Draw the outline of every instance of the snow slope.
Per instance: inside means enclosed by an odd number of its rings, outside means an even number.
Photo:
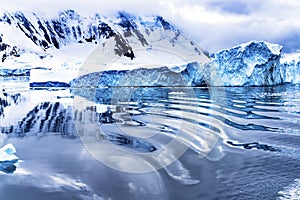
[[[229,49],[222,50],[212,55],[212,59],[200,48],[160,16],[137,16],[124,12],[120,12],[116,15],[107,17],[100,14],[92,14],[88,16],[84,16],[73,10],[65,10],[52,17],[46,16],[40,13],[15,11],[17,12],[0,11],[0,18],[0,75],[4,76],[15,75],[30,75],[30,82],[71,82],[73,87],[100,86],[195,86],[203,85],[218,86],[250,86],[273,85],[284,83],[298,84],[300,80],[299,76],[299,54],[281,56],[282,46],[262,41],[251,41]]]
[[[180,64],[195,61],[202,63],[206,63],[209,59],[200,48],[195,45],[160,16],[156,16],[138,17],[124,12],[120,12],[115,16],[108,17],[97,14],[86,16],[82,16],[74,10],[66,10],[58,13],[57,17],[45,17],[43,14],[31,12],[11,12],[3,11],[0,15],[0,27],[1,41],[5,47],[0,53],[3,62],[0,65],[0,72],[4,75],[8,69],[13,70],[18,69],[23,71],[31,69],[31,82],[59,81],[68,82],[74,78],[79,74],[82,75],[93,72],[116,68],[131,69],[143,67],[152,68],[168,66],[174,70],[179,70],[174,68],[174,64]],[[15,53],[11,53],[13,49]]]

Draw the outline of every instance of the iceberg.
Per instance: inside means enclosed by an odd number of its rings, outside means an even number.
[[[221,80],[212,80],[210,85],[217,86],[256,86],[273,85],[282,83],[282,79],[280,71],[280,61],[282,46],[277,44],[272,44],[267,42],[261,41],[250,41],[250,42],[242,44],[233,48],[229,49],[222,50],[212,55],[213,59],[207,66],[207,68],[211,68],[210,71],[214,70],[218,73],[218,77],[221,77]]]
[[[12,173],[16,170],[16,166],[14,164],[18,162],[19,158],[15,155],[16,151],[15,147],[11,144],[8,144],[0,148],[0,170],[6,173]]]

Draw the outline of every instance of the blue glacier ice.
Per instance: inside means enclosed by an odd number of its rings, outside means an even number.
[[[33,82],[29,84],[31,88],[32,87],[69,87],[71,86],[67,83],[63,82],[50,81],[46,81],[48,82]]]
[[[16,170],[16,166],[14,164],[18,162],[19,158],[15,155],[16,151],[15,147],[12,144],[8,144],[0,148],[0,171],[2,171],[6,173],[12,173]]]
[[[97,72],[85,75],[71,81],[71,86],[76,87],[118,86],[201,86],[205,85],[216,86],[259,86],[280,84],[288,80],[283,76],[282,67],[280,62],[282,46],[262,41],[251,41],[232,48],[219,51],[212,56],[212,60],[206,63],[202,63],[193,62],[187,63],[184,67],[180,66],[168,67],[163,66],[158,68],[146,69],[141,68],[132,70],[113,70],[101,72]]]
[[[134,87],[139,86],[192,86],[201,85],[205,84],[203,76],[203,72],[202,74],[198,63],[193,62],[186,65],[184,70],[180,71],[175,71],[176,67],[170,68],[164,66],[164,67],[148,69],[146,68],[142,68],[130,70],[112,70],[101,72],[95,72],[90,74],[84,75],[78,78],[71,81],[71,87],[103,87],[107,86],[111,87],[116,86],[130,86]]]
[[[30,68],[20,68],[14,69],[0,68],[0,76],[30,76]]]
[[[212,81],[212,85],[237,86],[252,86],[273,85],[282,83],[282,78],[280,72],[280,61],[282,46],[262,41],[251,41],[233,48],[219,51],[213,55],[213,61],[209,64],[214,68],[221,78],[221,82],[216,82]]]
[[[280,69],[282,79],[283,77],[283,82],[286,83],[299,84],[300,82],[300,55],[299,53],[295,53],[297,54],[285,55],[283,56],[281,60],[281,67]]]

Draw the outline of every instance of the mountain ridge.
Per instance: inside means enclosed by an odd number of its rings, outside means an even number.
[[[196,45],[162,17],[157,15],[139,17],[126,12],[119,12],[114,16],[107,17],[96,13],[89,16],[83,16],[72,9],[59,12],[56,17],[48,18],[33,12],[3,12],[0,16],[0,57],[2,61],[0,65],[0,75],[31,75],[30,81],[34,86],[36,82],[44,83],[52,82],[79,83],[77,77],[84,76],[84,81],[88,78],[87,74],[91,74],[91,79],[95,80],[95,74],[102,76],[99,72],[111,70],[110,63],[117,58],[120,62],[116,69],[122,74],[124,69],[118,68],[123,63],[132,70],[137,73],[147,74],[157,78],[155,81],[149,80],[145,82],[135,82],[134,86],[138,84],[169,85],[161,80],[172,80],[173,86],[176,80],[170,79],[169,75],[179,73],[184,83],[191,86],[207,85],[214,86],[249,86],[272,85],[284,83],[300,84],[298,65],[300,58],[289,61],[280,57],[283,46],[262,41],[251,41],[229,49],[221,50],[213,54],[211,59],[205,51]],[[105,86],[117,84],[115,80],[108,78]],[[70,47],[76,53],[68,57]],[[173,53],[176,59],[166,59]],[[153,76],[153,72],[158,73],[159,77]],[[151,58],[156,54],[160,55],[155,59]],[[98,82],[88,83],[97,86]],[[141,70],[134,70],[138,68],[146,68]],[[170,55],[163,55],[166,51]],[[105,77],[110,76],[106,72]],[[129,76],[127,80],[133,80]]]
[[[82,16],[77,12],[73,10],[66,10],[58,13],[57,17],[51,18],[47,18],[40,16],[34,12],[25,12],[17,11],[12,13],[4,11],[0,20],[0,32],[3,49],[0,53],[3,63],[0,62],[0,67],[19,68],[23,68],[26,64],[32,68],[54,68],[48,64],[50,62],[62,69],[66,66],[77,65],[77,69],[86,62],[86,58],[92,51],[88,50],[89,54],[86,55],[84,59],[77,59],[85,48],[91,49],[102,48],[104,45],[106,49],[102,49],[104,55],[113,53],[116,57],[127,57],[132,60],[136,57],[136,53],[132,48],[139,49],[144,48],[145,51],[149,51],[158,46],[175,52],[179,49],[188,48],[185,54],[192,58],[197,57],[201,59],[208,60],[208,56],[201,48],[196,45],[168,22],[161,16],[157,15],[138,17],[126,12],[118,12],[117,15],[107,17],[99,14],[95,14],[88,16]],[[71,47],[69,46],[77,47],[77,54],[68,60],[60,60],[55,63],[49,58],[54,56],[60,58],[65,55],[64,49]],[[27,59],[27,53],[31,54],[32,59]],[[67,63],[71,60],[76,60],[73,62]],[[102,59],[107,59],[107,56]]]

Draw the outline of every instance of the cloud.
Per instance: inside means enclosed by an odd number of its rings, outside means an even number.
[[[42,0],[38,1],[34,0],[26,0],[22,1],[16,0],[2,0],[1,7],[7,10],[26,10],[40,12],[45,13],[51,15],[55,15],[59,10],[66,9],[71,9],[78,10],[83,13],[89,13],[89,14],[97,12],[102,13],[108,15],[121,10],[126,10],[129,12],[133,12],[139,14],[155,13],[155,6],[159,5],[159,1],[155,0],[151,1],[126,0],[113,0],[107,1],[91,0],[85,1],[87,0],[51,0],[53,1],[46,0]]]
[[[21,1],[17,0],[2,0],[1,7],[8,10],[25,10],[42,12],[48,15],[57,15],[58,10],[65,9],[73,9],[79,11],[80,14],[89,15],[93,14],[97,12],[108,16],[120,11],[126,11],[138,15],[158,14],[163,16],[182,31],[186,35],[199,44],[205,49],[212,53],[221,49],[228,48],[250,40],[265,40],[274,43],[278,43],[284,46],[284,51],[287,52],[295,51],[300,49],[298,42],[300,38],[300,5],[298,0],[279,0],[275,1],[271,0],[249,0],[184,0],[153,0],[149,1],[133,0],[112,0],[108,1],[92,0],[87,1],[83,0],[68,0],[60,1],[56,0],[48,1],[25,0]]]
[[[300,4],[295,0],[276,1],[268,0],[261,1],[257,0],[248,1],[246,0],[217,0],[213,1],[205,0],[199,0],[190,7],[190,14],[184,6],[180,8],[177,14],[170,17],[169,20],[176,24],[180,29],[197,42],[205,49],[212,53],[222,49],[231,47],[250,40],[263,40],[284,45],[284,53],[296,51],[300,49],[300,45],[298,45],[300,29],[300,12],[299,14]],[[181,11],[185,9],[185,12],[179,12]],[[197,7],[202,9],[196,9]]]
[[[261,2],[260,0],[260,4],[257,4],[257,0],[246,1],[234,0],[216,0],[214,1],[207,1],[207,7],[211,8],[212,9],[216,9],[222,12],[230,13],[235,14],[248,15],[250,14],[261,7]],[[256,6],[253,5],[255,5],[256,3]]]

